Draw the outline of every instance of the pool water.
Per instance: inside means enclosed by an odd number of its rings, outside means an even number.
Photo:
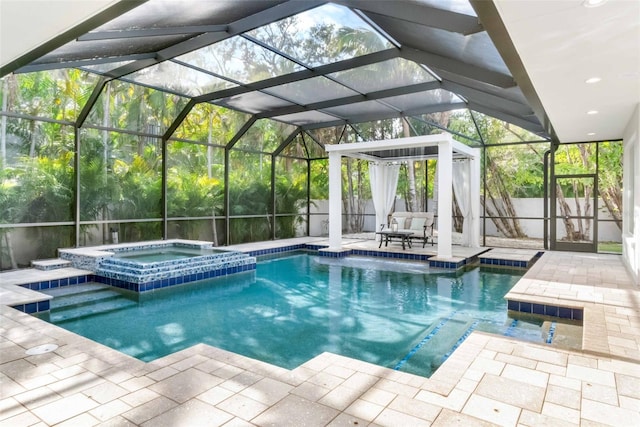
[[[174,260],[197,257],[210,254],[224,252],[219,250],[206,250],[183,248],[178,249],[170,248],[163,249],[149,249],[132,251],[117,253],[113,257],[137,262],[143,264]]]
[[[255,272],[242,273],[137,295],[98,284],[48,290],[53,296],[51,311],[38,316],[64,328],[145,361],[150,361],[199,343],[204,343],[287,368],[294,368],[321,353],[327,351],[428,377],[461,342],[473,330],[492,332],[542,342],[540,325],[522,323],[516,328],[508,316],[504,296],[523,274],[519,271],[494,271],[475,268],[462,273],[429,270],[421,263],[390,261],[361,257],[334,259],[303,253],[259,261]]]

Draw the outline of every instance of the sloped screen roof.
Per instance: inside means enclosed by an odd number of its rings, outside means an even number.
[[[188,109],[199,103],[210,103],[254,115],[259,119],[269,118],[303,128],[316,128],[468,108],[514,124],[543,138],[548,137],[467,0],[367,1],[349,0],[330,2],[307,0],[275,1],[201,1],[149,0],[72,41],[38,58],[16,72],[75,67],[103,75],[107,79],[120,79],[192,99]]]

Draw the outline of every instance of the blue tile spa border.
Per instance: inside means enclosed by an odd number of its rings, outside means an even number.
[[[244,272],[251,271],[256,269],[256,262],[232,267],[225,267],[213,270],[196,272],[182,276],[170,277],[152,281],[140,283],[135,283],[120,279],[100,276],[95,276],[95,281],[115,287],[141,293],[172,286],[229,275]]]
[[[554,305],[540,304],[522,301],[512,300],[507,300],[507,308],[510,310],[525,313],[543,315],[575,320],[583,320],[583,308],[563,307]]]

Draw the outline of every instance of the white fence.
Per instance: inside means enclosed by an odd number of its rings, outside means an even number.
[[[519,223],[524,233],[531,238],[543,239],[544,227],[543,217],[544,211],[544,198],[515,198],[511,201],[520,218]],[[613,221],[607,221],[613,219],[603,202],[599,199],[598,224],[598,241],[605,242],[621,242],[621,231]],[[310,210],[311,214],[310,231],[310,236],[322,236],[328,234],[328,200],[314,200]],[[364,231],[371,232],[378,229],[379,225],[375,224],[375,211],[369,199],[365,204],[365,210]],[[491,219],[486,219],[486,236],[502,236]],[[558,239],[565,237],[565,228],[562,221],[558,221],[557,227]],[[403,199],[397,199],[395,211],[402,211],[407,210]],[[572,198],[567,201],[574,214],[576,213],[575,202]],[[435,203],[430,199],[428,203],[429,211],[435,211]],[[523,218],[538,218],[536,219],[521,219]]]

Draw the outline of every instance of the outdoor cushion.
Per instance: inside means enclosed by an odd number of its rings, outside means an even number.
[[[412,218],[409,230],[416,231],[423,231],[425,223],[426,218],[422,218],[416,217],[417,218]]]
[[[394,216],[395,219],[398,224],[398,229],[405,229],[406,222],[406,218],[404,217],[396,217]],[[392,221],[393,223],[393,218]]]

